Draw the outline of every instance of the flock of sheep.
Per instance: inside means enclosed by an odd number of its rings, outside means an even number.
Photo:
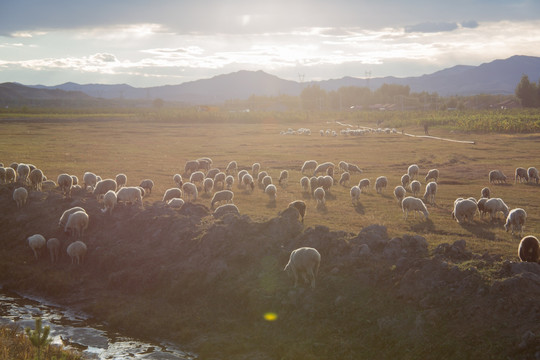
[[[210,206],[216,218],[228,213],[240,213],[234,203],[233,184],[248,193],[254,191],[257,185],[268,197],[270,202],[275,203],[279,186],[287,186],[289,179],[289,170],[282,170],[276,184],[268,172],[261,169],[260,163],[253,163],[250,169],[240,169],[236,161],[230,161],[224,170],[214,167],[211,158],[205,157],[187,161],[184,168],[184,175],[175,174],[171,177],[175,185],[164,192],[162,201],[172,208],[180,208],[187,202],[196,202],[201,191],[211,197]],[[155,183],[150,179],[143,179],[138,186],[128,186],[126,174],[119,174],[113,179],[104,179],[91,172],[84,173],[81,183],[76,175],[60,174],[55,182],[46,178],[41,170],[30,164],[13,163],[6,167],[0,164],[0,183],[15,183],[21,185],[13,189],[13,198],[18,208],[23,208],[28,197],[28,190],[40,191],[58,188],[67,199],[74,194],[95,197],[103,203],[103,214],[110,215],[119,202],[143,205],[143,197],[151,193]],[[327,193],[336,183],[345,187],[350,185],[351,175],[363,173],[357,165],[342,161],[336,166],[331,162],[319,163],[313,159],[302,164],[300,184],[303,192],[308,193],[315,199],[318,207],[325,207]],[[523,208],[509,209],[501,198],[490,198],[490,191],[487,187],[481,190],[481,198],[459,198],[455,200],[452,215],[458,223],[471,222],[478,212],[482,218],[487,213],[492,220],[501,211],[506,219],[505,230],[522,233],[527,214]],[[438,187],[439,169],[430,169],[424,178],[426,184],[423,198],[419,198],[421,187],[419,166],[413,163],[401,177],[401,184],[394,187],[394,195],[407,220],[409,212],[422,214],[427,220],[429,213],[426,204],[434,206]],[[74,240],[66,249],[73,262],[80,263],[87,250],[86,244],[81,240],[89,222],[89,216],[83,208],[75,207],[66,210],[59,219],[59,225]],[[299,274],[314,287],[321,256],[314,248],[301,248],[293,251],[285,269],[294,276],[296,287]],[[48,248],[53,262],[57,261],[60,244],[58,239],[52,238],[47,241],[42,235],[36,234],[26,239],[36,258],[41,248]],[[538,240],[533,236],[527,236],[521,241],[518,253],[522,261],[539,261],[540,252]],[[531,166],[529,169],[517,168],[515,174],[515,182],[532,181],[539,183],[538,170]],[[357,204],[362,193],[368,190],[371,185],[370,179],[364,178],[350,188],[350,195],[353,205]],[[377,193],[382,193],[388,185],[388,179],[383,175],[374,180],[374,187]],[[307,205],[303,200],[292,201],[289,206],[297,209],[303,223]],[[506,176],[499,170],[489,172],[489,183],[506,182]],[[335,176],[340,172],[339,181]]]

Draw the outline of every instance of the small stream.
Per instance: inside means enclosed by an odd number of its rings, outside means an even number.
[[[166,359],[196,359],[195,355],[180,350],[174,344],[158,343],[151,343],[127,337],[111,331],[104,326],[94,322],[86,315],[66,309],[40,299],[34,299],[22,296],[5,290],[0,287],[0,324],[17,324],[23,329],[27,327],[35,329],[35,317],[41,317],[43,326],[50,326],[50,336],[53,340],[53,344],[62,344],[66,347],[77,349],[88,357],[95,359]]]

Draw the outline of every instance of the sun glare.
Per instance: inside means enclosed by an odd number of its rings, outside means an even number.
[[[273,321],[277,320],[278,316],[276,313],[272,312],[268,312],[264,314],[263,317],[266,321]]]

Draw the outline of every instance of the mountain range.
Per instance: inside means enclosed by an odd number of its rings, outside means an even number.
[[[506,59],[496,60],[476,66],[459,65],[430,74],[414,77],[399,78],[395,77],[367,78],[346,77],[321,81],[301,82],[282,79],[262,71],[241,71],[175,85],[138,88],[125,84],[112,85],[98,84],[78,84],[70,82],[54,86],[9,84],[16,85],[16,92],[6,92],[6,83],[0,85],[0,101],[7,96],[22,96],[26,98],[44,98],[89,96],[94,98],[115,99],[150,100],[157,99],[194,104],[216,104],[235,99],[246,99],[252,95],[263,96],[292,95],[297,97],[307,85],[317,85],[325,91],[333,91],[345,86],[369,87],[372,91],[384,84],[396,84],[410,87],[411,92],[420,92],[437,93],[441,96],[488,94],[512,95],[522,76],[526,74],[531,82],[536,82],[540,77],[540,57],[516,55]],[[32,93],[32,89],[41,92]],[[28,88],[23,91],[21,87]]]

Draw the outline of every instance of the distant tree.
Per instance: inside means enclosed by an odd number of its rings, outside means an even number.
[[[319,85],[310,85],[303,90],[300,95],[302,106],[303,109],[309,111],[319,110],[323,110],[326,106],[326,102],[327,92],[321,89]]]
[[[520,81],[515,90],[516,95],[520,101],[523,107],[540,107],[540,94],[538,85],[535,82],[531,83],[527,75],[523,75]]]
[[[153,107],[156,108],[162,108],[164,104],[164,102],[161,98],[157,98],[153,100]]]

